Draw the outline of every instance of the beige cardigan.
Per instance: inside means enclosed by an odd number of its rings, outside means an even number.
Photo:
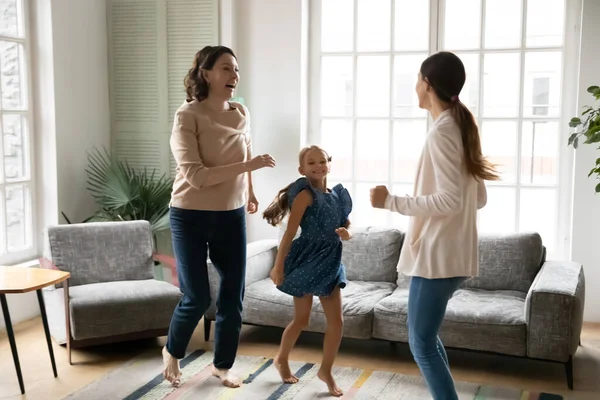
[[[477,276],[479,267],[478,249],[477,210],[487,203],[487,195],[484,183],[476,180],[466,171],[460,130],[448,110],[440,114],[427,136],[416,173],[413,197],[388,195],[385,202],[385,208],[411,217],[407,233],[398,265],[398,271],[407,275],[428,278],[444,278],[460,276]]]
[[[251,157],[250,117],[247,108],[240,103],[230,102],[231,109],[224,111],[211,110],[205,102],[192,101],[184,103],[175,114],[170,141],[171,150],[177,165],[171,200],[171,206],[185,209],[219,211],[233,210],[245,205],[247,200],[248,184],[248,168],[246,163]]]

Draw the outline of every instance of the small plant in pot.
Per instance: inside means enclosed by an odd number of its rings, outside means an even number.
[[[597,101],[600,100],[600,87],[596,86],[590,86],[586,91],[593,96],[594,100],[593,105],[585,105],[580,116],[572,118],[569,123],[570,128],[576,128],[576,132],[571,134],[568,141],[568,145],[572,145],[577,150],[581,140],[585,139],[584,144],[595,144],[600,143],[600,106]],[[587,176],[596,175],[596,179],[600,179],[600,156]],[[600,183],[595,186],[595,193],[600,193]],[[600,150],[599,144],[598,150]]]

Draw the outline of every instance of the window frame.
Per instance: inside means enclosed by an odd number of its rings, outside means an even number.
[[[0,265],[14,265],[33,260],[38,257],[39,243],[37,232],[39,227],[36,190],[35,135],[33,108],[33,99],[34,93],[32,79],[33,75],[32,68],[32,40],[30,18],[31,7],[30,0],[16,0],[21,2],[23,37],[0,36],[0,40],[19,43],[23,46],[23,55],[25,96],[27,95],[26,108],[22,110],[6,111],[12,114],[19,114],[24,116],[27,147],[24,151],[27,161],[28,174],[27,178],[7,182],[3,179],[0,185],[3,194],[0,198],[1,213],[0,220],[0,230],[4,231],[4,243],[0,244],[0,251],[4,250],[0,255]],[[26,224],[25,229],[28,234],[29,246],[17,251],[8,252],[8,242],[6,197],[5,186],[13,184],[23,184],[28,188],[29,196],[25,211]],[[4,162],[4,148],[3,125],[0,125],[0,132],[2,132],[2,140],[0,140],[1,161]],[[0,117],[6,112],[0,106]],[[4,164],[0,165],[0,171],[4,174]]]
[[[486,0],[481,0],[480,45],[475,49],[459,50],[447,49],[460,54],[477,54],[479,58],[479,92],[476,119],[480,128],[483,121],[514,121],[517,125],[516,171],[515,182],[487,182],[488,186],[516,188],[514,225],[518,233],[521,214],[520,205],[520,196],[522,188],[542,189],[551,188],[555,190],[555,234],[551,257],[565,257],[569,254],[571,225],[573,152],[566,145],[569,134],[568,122],[577,110],[577,85],[566,86],[563,82],[577,82],[578,62],[566,62],[578,58],[581,8],[581,2],[564,1],[563,42],[561,46],[546,46],[526,47],[527,10],[528,0],[522,0],[520,22],[521,34],[519,47],[484,49]],[[396,51],[394,47],[395,31],[395,0],[391,0],[390,25],[391,42],[389,50],[377,52],[362,52],[357,50],[358,20],[356,16],[359,0],[353,0],[354,12],[353,50],[348,52],[321,52],[321,0],[310,0],[309,13],[309,41],[308,45],[309,65],[308,143],[320,143],[320,125],[322,119],[336,119],[328,117],[321,117],[320,108],[321,87],[320,60],[323,55],[348,55],[353,57],[353,114],[349,117],[336,117],[345,120],[352,120],[352,175],[348,182],[352,182],[351,195],[356,196],[357,183],[384,184],[389,186],[403,183],[394,179],[391,171],[394,167],[393,146],[394,120],[424,121],[422,117],[398,117],[394,115],[394,75],[393,60],[395,55],[423,54],[425,51]],[[356,121],[362,119],[356,112],[357,100],[357,55],[372,55],[380,54],[390,56],[390,114],[377,119],[389,121],[389,172],[387,181],[370,181],[358,179],[356,171],[357,143]],[[556,117],[524,117],[524,103],[526,53],[543,51],[561,51],[560,112]],[[507,53],[519,53],[519,84],[518,115],[514,117],[483,117],[484,58],[486,54]],[[559,124],[556,184],[522,184],[521,175],[522,155],[523,125],[527,121],[554,121]],[[429,0],[429,55],[444,49],[444,16],[446,0]],[[432,119],[426,116],[427,130],[431,127]],[[392,220],[391,215],[387,220],[389,227]]]

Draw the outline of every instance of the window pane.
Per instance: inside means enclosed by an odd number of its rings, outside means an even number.
[[[385,120],[362,120],[357,122],[357,130],[356,169],[357,179],[362,180],[387,181],[389,176],[389,121]]]
[[[394,159],[393,170],[393,178],[394,182],[413,182],[415,177],[417,165],[421,155],[427,132],[427,120],[409,120],[407,121],[394,121],[393,152]]]
[[[354,5],[352,1],[342,0],[321,0],[322,4],[321,13],[321,51],[328,52],[353,51],[354,12]]]
[[[515,231],[516,193],[516,188],[496,187],[486,183],[487,189],[487,205],[479,211],[478,227],[479,233],[510,233]]]
[[[392,226],[395,228],[405,232],[407,231],[410,218],[399,213],[394,212],[390,212],[392,219]],[[391,193],[397,196],[412,196],[414,189],[414,184],[394,184]]]
[[[321,114],[324,116],[352,116],[353,110],[353,64],[351,56],[323,56],[321,66]]]
[[[16,37],[24,37],[23,20],[23,0],[0,0],[0,35]]]
[[[556,189],[527,188],[529,189],[521,189],[520,200],[520,232],[536,232],[540,234],[543,244],[547,247],[549,252],[553,252],[556,242]]]
[[[28,152],[29,148],[26,122],[26,118],[19,114],[4,114],[2,123],[4,143],[4,173],[7,180],[23,179],[29,177],[29,156]]]
[[[522,184],[553,184],[557,183],[558,177],[558,140],[559,130],[557,122],[546,122],[528,121],[523,123],[522,142],[522,150],[521,180]]]
[[[351,179],[352,175],[352,122],[347,120],[323,120],[321,124],[321,147],[332,157],[331,170],[330,176],[335,179]]]
[[[480,40],[481,0],[446,0],[445,5],[445,13],[444,48],[452,50],[480,48]]]
[[[562,78],[562,52],[532,52],[525,55],[524,107],[524,117],[541,116],[559,117],[560,111],[561,84]]]
[[[394,46],[396,51],[423,50],[429,50],[429,1],[400,0],[396,0],[395,5],[395,41]]]
[[[563,44],[563,36],[565,13],[565,9],[564,0],[528,0],[527,5],[526,46],[530,47],[549,46],[559,46]]]
[[[397,117],[405,117],[426,116],[425,111],[419,108],[419,102],[415,89],[421,64],[426,59],[427,54],[415,55],[395,56],[394,63],[394,115]]]
[[[501,176],[502,181],[509,183],[515,183],[516,179],[517,147],[518,125],[516,121],[484,121],[482,125],[481,132],[482,151],[484,156],[488,158],[491,163],[496,164]]]
[[[520,62],[518,53],[505,53],[501,54],[486,54],[484,60],[484,68],[483,111],[485,117],[515,117],[518,115]]]
[[[479,70],[480,72],[479,64],[480,56],[477,54],[464,54],[456,53],[463,63],[466,74],[466,80],[459,96],[462,103],[466,105],[477,119],[478,113],[478,107],[480,87],[479,86]]]
[[[359,116],[366,117],[378,117],[389,116],[390,96],[390,60],[389,56],[359,56],[357,62],[357,112]]]
[[[30,193],[27,186],[23,184],[17,185],[10,185],[5,188],[6,210],[6,224],[8,243],[8,251],[11,252],[22,250],[31,246],[31,208]]]
[[[522,0],[486,0],[486,11],[485,15],[486,19],[485,30],[485,48],[503,48],[520,47],[521,29]]]
[[[358,51],[376,51],[389,50],[391,36],[390,32],[391,26],[391,0],[358,0],[358,20],[357,47]],[[347,2],[352,4],[352,1]]]
[[[0,41],[0,71],[2,71],[1,77],[2,99],[2,109],[27,109],[27,90],[25,85],[26,69],[25,71],[23,45],[12,42]]]
[[[370,189],[378,185],[377,184],[369,183],[357,183],[356,188],[356,192],[353,198],[353,211],[351,215],[351,220],[352,224],[358,227],[379,226],[387,225],[390,216],[390,212],[386,210],[373,208],[370,202]],[[386,183],[381,183],[379,184],[383,185]]]

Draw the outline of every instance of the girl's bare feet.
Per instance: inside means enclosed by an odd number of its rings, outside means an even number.
[[[284,383],[293,384],[297,383],[300,380],[296,376],[292,374],[287,359],[285,362],[281,361],[279,357],[275,357],[273,363],[273,364],[278,371]]]
[[[164,368],[163,373],[164,378],[172,384],[172,386],[177,387],[181,384],[181,376],[182,376],[179,365],[179,360],[171,355],[168,351],[165,346],[162,351],[163,361]]]
[[[212,372],[213,376],[218,377],[221,381],[224,386],[232,388],[237,388],[241,386],[241,380],[237,377],[231,374],[230,370],[226,369],[218,369],[213,364],[212,368]]]
[[[324,371],[320,368],[317,375],[319,379],[326,383],[329,393],[333,396],[339,397],[343,395],[343,394],[342,390],[338,387],[330,371],[328,372]]]

